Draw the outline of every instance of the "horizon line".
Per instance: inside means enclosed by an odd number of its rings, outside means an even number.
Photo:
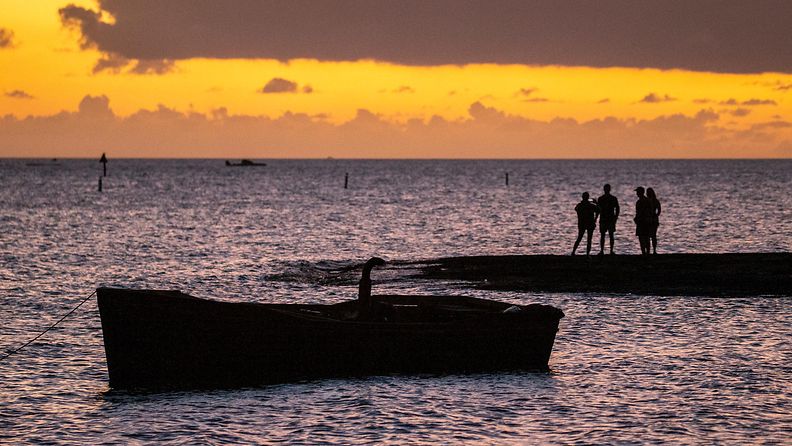
[[[335,160],[406,161],[639,161],[643,160],[650,161],[707,161],[730,160],[737,161],[742,160],[746,161],[777,160],[792,160],[792,157],[760,157],[756,158],[744,157],[721,158],[683,157],[666,158],[638,157],[631,158],[627,157],[623,158],[552,158],[548,157],[526,158],[404,158],[395,157],[391,158],[362,158],[329,156],[325,157],[296,157],[292,158],[284,157],[174,157],[139,157],[120,156],[116,157],[107,157],[112,159],[137,160],[239,160],[243,159],[256,160],[321,160],[331,161]],[[64,157],[54,156],[38,156],[34,157],[12,156],[0,156],[0,160],[89,160],[101,157],[101,153],[98,157],[76,156],[68,156]]]

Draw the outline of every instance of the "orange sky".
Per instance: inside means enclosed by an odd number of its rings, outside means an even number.
[[[792,157],[792,75],[779,73],[737,74],[654,69],[488,64],[411,66],[375,61],[340,62],[299,59],[286,62],[255,58],[189,58],[177,60],[163,73],[134,74],[131,64],[116,70],[93,71],[98,60],[109,56],[95,48],[81,48],[79,30],[63,25],[57,10],[69,4],[98,9],[95,1],[5,0],[0,26],[9,42],[0,51],[0,134],[0,157],[55,156],[93,156],[102,150],[122,157],[380,157],[463,158],[732,157]]]

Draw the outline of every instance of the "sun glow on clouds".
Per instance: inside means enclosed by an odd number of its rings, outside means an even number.
[[[723,74],[674,70],[481,64],[424,66],[406,66],[374,61],[330,62],[302,59],[285,62],[257,59],[188,59],[177,61],[166,74],[135,74],[127,70],[94,72],[95,63],[105,56],[96,49],[80,49],[78,32],[63,27],[57,12],[66,3],[52,0],[5,0],[7,8],[0,26],[14,34],[14,47],[0,50],[0,64],[5,68],[0,78],[0,114],[17,117],[54,115],[64,110],[75,110],[85,95],[106,95],[116,116],[129,116],[143,109],[155,109],[161,104],[184,113],[200,113],[208,116],[223,108],[230,114],[276,118],[288,113],[302,113],[338,126],[357,117],[362,108],[389,122],[400,126],[415,118],[426,122],[436,115],[450,122],[470,119],[471,104],[479,103],[513,117],[548,122],[561,118],[582,122],[612,117],[622,120],[647,120],[679,114],[692,118],[702,109],[719,113],[717,121],[706,124],[743,131],[769,123],[792,120],[792,106],[789,99],[792,76],[784,74]],[[300,86],[277,94],[261,94],[262,87],[273,79],[283,79]],[[792,137],[787,126],[775,125],[773,143],[767,142],[766,134],[757,142],[774,148]],[[596,156],[592,147],[580,146],[579,157]],[[88,1],[69,1],[85,8],[95,8],[95,3]],[[23,91],[33,98],[22,100],[16,92]],[[0,155],[25,155],[3,151]]]

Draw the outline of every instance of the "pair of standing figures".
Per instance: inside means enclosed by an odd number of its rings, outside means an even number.
[[[592,237],[598,217],[600,222],[600,255],[604,254],[605,237],[608,233],[610,245],[610,255],[614,254],[614,236],[616,223],[620,213],[618,199],[610,193],[611,187],[608,183],[603,186],[604,194],[592,202],[587,191],[582,194],[582,201],[576,205],[575,210],[578,217],[578,235],[571,255],[575,254],[584,234],[587,234],[587,244],[586,255],[590,254]],[[657,229],[659,225],[659,216],[661,212],[661,206],[652,187],[646,190],[640,186],[635,189],[638,198],[634,220],[642,254],[647,255],[654,251],[656,255],[657,237]]]

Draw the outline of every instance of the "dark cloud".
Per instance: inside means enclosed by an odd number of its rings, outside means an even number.
[[[788,91],[792,89],[792,83],[788,83],[790,84],[778,84],[774,89],[778,91]]]
[[[62,21],[65,25],[79,27],[82,33],[81,48],[90,48],[95,47],[103,50],[103,55],[95,64],[93,68],[94,74],[106,71],[113,73],[120,73],[126,68],[130,67],[126,72],[131,74],[156,75],[162,75],[173,71],[175,67],[174,61],[169,58],[151,58],[129,57],[121,51],[106,50],[91,39],[88,35],[106,35],[112,32],[112,26],[101,21],[101,13],[72,5],[59,9]]]
[[[121,70],[129,65],[130,60],[112,53],[110,54],[105,54],[95,63],[92,71],[95,74],[105,71],[113,73],[119,73]]]
[[[0,49],[7,48],[12,48],[14,45],[14,34],[12,31],[5,28],[0,28]]]
[[[610,98],[604,98],[598,101],[597,100],[597,104],[601,104],[610,103]]]
[[[700,104],[706,104],[714,102],[714,101],[710,99],[700,98],[699,99],[695,99],[694,98],[693,103]]]
[[[671,97],[667,94],[661,96],[654,93],[650,93],[645,96],[638,102],[643,103],[654,103],[669,102],[676,101],[676,98]]]
[[[34,99],[34,96],[33,96],[26,92],[22,90],[14,90],[5,93],[5,96],[10,98],[21,99]]]
[[[175,71],[175,65],[174,61],[166,59],[143,59],[141,60],[137,60],[134,65],[129,71],[130,73],[137,74],[149,74],[160,75]]]
[[[131,60],[119,55],[115,53],[105,53],[95,64],[92,71],[95,74],[103,72],[108,72],[116,74],[123,72],[131,74],[148,75],[160,75],[175,71],[175,62],[171,60],[158,59],[152,60]]]
[[[398,87],[393,90],[393,93],[415,93],[415,89],[412,87],[407,85],[403,85]]]
[[[733,98],[723,101],[719,102],[720,105],[737,106],[737,105],[748,106],[774,105],[778,105],[776,101],[767,99],[755,99],[755,98],[743,101],[739,101]]]
[[[269,58],[283,60],[302,58],[339,61],[370,59],[413,65],[492,63],[609,67],[616,66],[742,73],[765,72],[792,72],[792,35],[789,31],[792,15],[788,0],[668,0],[660,2],[545,0],[399,0],[380,2],[364,0],[317,1],[313,0],[227,0],[222,2],[206,0],[99,0],[99,11],[71,5],[60,9],[61,21],[80,30],[82,45],[131,59],[175,60],[199,57],[216,58]],[[102,14],[114,19],[105,21]]]
[[[765,105],[777,105],[776,101],[772,100],[762,99],[751,99],[742,102],[742,105],[750,106]]]
[[[263,94],[282,93],[298,93],[298,83],[286,79],[280,78],[272,78],[263,88],[258,91]]]

